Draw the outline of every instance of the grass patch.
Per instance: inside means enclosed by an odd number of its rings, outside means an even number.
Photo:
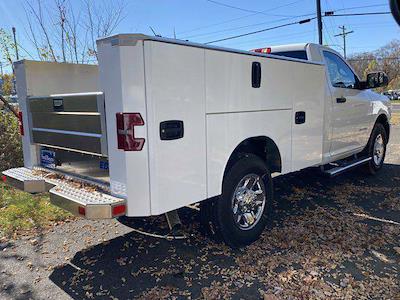
[[[400,113],[392,113],[391,120],[391,124],[394,125],[400,125]]]
[[[391,103],[394,104],[400,104],[400,100],[391,100]]]
[[[52,205],[50,202],[47,194],[33,195],[17,190],[1,183],[0,186],[0,237],[11,237],[15,238],[19,235],[32,233],[34,231],[39,231],[44,229],[57,222],[64,221],[72,218],[72,215],[67,212]]]

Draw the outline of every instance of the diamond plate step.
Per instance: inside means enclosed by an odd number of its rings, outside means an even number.
[[[53,187],[50,191],[50,199],[51,203],[68,211],[76,215],[88,218],[89,219],[103,219],[112,218],[124,215],[126,211],[126,203],[124,199],[115,197],[96,190],[92,188],[84,187],[75,187],[70,184],[64,184]]]
[[[3,171],[3,181],[10,185],[29,193],[37,193],[49,191],[50,195],[50,201],[57,206],[62,208],[76,215],[90,219],[103,219],[112,218],[125,215],[126,211],[126,200],[110,195],[108,186],[97,183],[93,183],[83,179],[73,177],[69,175],[61,174],[41,168],[31,169],[22,167],[20,168],[15,168]]]
[[[46,183],[43,177],[35,175],[30,169],[22,167],[18,168],[14,168],[2,172],[3,176],[2,178],[4,182],[18,189],[31,193],[40,193],[46,191]]]

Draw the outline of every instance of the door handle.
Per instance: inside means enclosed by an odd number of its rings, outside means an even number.
[[[301,124],[305,123],[306,119],[306,115],[305,111],[299,111],[295,113],[295,124]]]
[[[167,120],[169,121],[164,121],[160,123],[160,139],[163,140],[173,140],[183,138],[184,134],[184,125],[183,121],[177,120]]]
[[[336,102],[339,103],[344,103],[348,100],[344,97],[339,97],[341,98],[336,98]]]

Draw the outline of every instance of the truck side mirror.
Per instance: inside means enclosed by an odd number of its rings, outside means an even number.
[[[364,86],[368,89],[381,87],[389,85],[388,84],[388,80],[389,82],[387,75],[383,72],[379,71],[379,72],[368,73],[367,75],[366,82],[366,86]]]
[[[394,18],[400,26],[400,1],[398,0],[390,0],[390,7]]]

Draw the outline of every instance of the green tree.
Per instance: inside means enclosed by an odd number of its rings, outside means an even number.
[[[15,57],[13,49],[15,48],[15,45],[12,38],[11,34],[5,30],[1,28],[0,29],[0,59],[3,60],[7,61],[7,63],[11,65],[12,69],[13,67],[13,62],[15,61]]]
[[[0,89],[1,94],[6,95],[11,95],[13,90],[13,78],[14,78],[12,74],[2,74],[4,75],[0,75],[1,80],[2,78],[3,83]]]

